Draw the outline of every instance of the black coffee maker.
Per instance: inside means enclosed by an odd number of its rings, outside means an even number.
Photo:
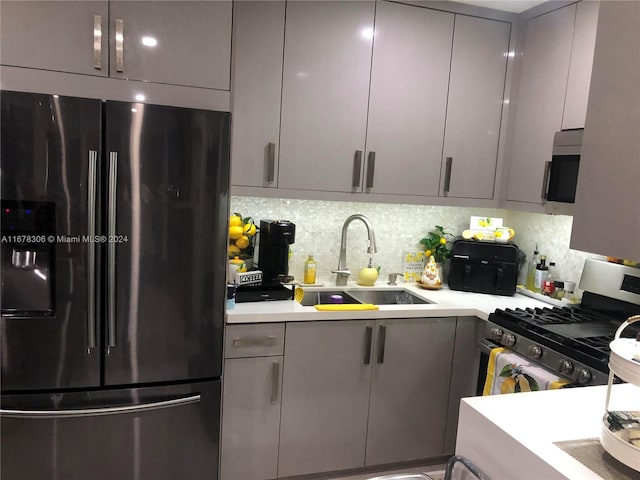
[[[287,276],[289,271],[289,245],[293,244],[295,239],[295,224],[285,220],[260,220],[260,226],[258,266],[263,275],[263,284],[273,283],[278,282],[278,276]]]

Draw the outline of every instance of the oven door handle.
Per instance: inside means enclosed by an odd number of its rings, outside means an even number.
[[[486,354],[490,354],[493,349],[499,347],[499,345],[497,345],[485,339],[481,339],[478,344],[478,348],[480,352]]]

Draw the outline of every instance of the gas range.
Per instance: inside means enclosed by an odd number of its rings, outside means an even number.
[[[607,383],[608,375],[609,344],[613,339],[616,330],[628,316],[640,313],[640,269],[591,259],[586,261],[579,288],[585,290],[581,305],[576,307],[560,307],[513,309],[498,309],[489,316],[484,337],[495,345],[505,346],[556,373],[569,378],[577,385],[598,385]],[[623,336],[635,336],[640,329],[629,327]]]

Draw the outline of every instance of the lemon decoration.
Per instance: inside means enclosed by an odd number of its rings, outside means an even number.
[[[230,226],[229,229],[229,238],[235,240],[239,238],[243,235],[243,228],[240,226]]]
[[[242,218],[239,216],[234,214],[234,215],[231,216],[229,220],[229,226],[242,226]]]
[[[244,235],[240,236],[235,242],[235,244],[239,249],[243,249],[247,248],[250,244],[250,240],[249,240],[248,236]]]
[[[228,255],[231,259],[232,258],[236,256],[239,256],[241,252],[240,253],[240,248],[234,244],[230,244],[228,247]]]
[[[243,228],[243,231],[245,235],[250,236],[254,236],[256,233],[257,228],[256,228],[255,224],[251,223],[246,223]]]
[[[467,229],[463,231],[461,235],[463,239],[468,240],[472,239],[474,235],[472,231],[469,229]]]
[[[473,238],[475,238],[477,240],[482,240],[484,239],[484,235],[482,231],[481,233],[480,231],[475,233]]]

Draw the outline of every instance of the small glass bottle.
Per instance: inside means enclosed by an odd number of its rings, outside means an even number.
[[[546,265],[546,255],[541,255],[540,259],[540,263],[536,266],[535,276],[534,291],[540,293],[542,289],[544,280],[547,274],[548,268]]]
[[[531,291],[534,291],[535,287],[535,274],[538,261],[538,255],[537,244],[533,253],[533,257],[531,261],[528,265],[526,280],[526,288]]]
[[[545,295],[552,297],[554,296],[555,288],[555,262],[550,262],[549,265],[546,276],[543,280],[542,293]]]
[[[309,255],[307,260],[306,260],[304,265],[304,269],[303,284],[316,284],[316,263],[312,255]]]

